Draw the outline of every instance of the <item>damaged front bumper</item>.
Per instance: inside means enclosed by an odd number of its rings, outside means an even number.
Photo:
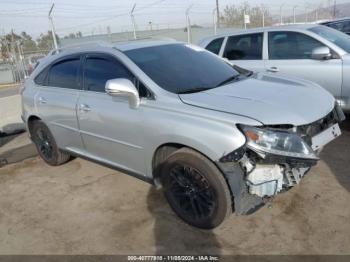
[[[300,136],[313,150],[313,156],[309,158],[304,158],[275,154],[251,147],[247,144],[241,148],[231,153],[229,161],[226,156],[217,163],[219,167],[225,175],[230,186],[233,197],[235,213],[241,215],[252,213],[264,205],[268,199],[276,195],[281,192],[285,191],[298,184],[305,175],[319,160],[317,156],[325,145],[337,137],[341,134],[338,123],[344,120],[344,115],[339,114],[338,108],[335,108],[332,112],[324,118],[309,125],[299,127],[288,130]],[[280,126],[277,130],[281,130]]]

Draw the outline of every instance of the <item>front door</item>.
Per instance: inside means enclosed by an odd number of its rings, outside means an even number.
[[[267,71],[277,73],[284,74],[312,81],[322,86],[335,96],[341,96],[342,74],[342,60],[335,55],[332,59],[320,61],[311,59],[311,55],[313,50],[318,47],[324,46],[324,44],[315,39],[310,36],[298,32],[282,31],[268,33],[268,44],[269,60],[265,63]]]
[[[145,168],[142,142],[143,138],[141,125],[142,121],[142,107],[135,109],[131,109],[128,102],[128,98],[124,97],[110,96],[105,91],[105,85],[108,80],[118,78],[126,78],[130,80],[134,78],[127,68],[120,63],[117,59],[108,55],[94,54],[90,54],[85,57],[83,69],[84,89],[78,100],[78,118],[81,134],[85,147],[86,152],[96,159],[119,167],[130,171],[134,173],[143,174]]]

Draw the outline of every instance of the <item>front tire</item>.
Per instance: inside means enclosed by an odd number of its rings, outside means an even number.
[[[57,146],[56,142],[52,134],[47,126],[41,120],[36,120],[32,125],[30,131],[32,140],[36,146],[38,152],[41,158],[48,164],[52,166],[57,166],[66,163],[70,159],[70,155],[66,153],[61,151]]]
[[[199,153],[188,148],[183,148],[176,151],[169,156],[162,165],[161,172],[161,181],[165,191],[165,195],[170,205],[177,215],[190,225],[200,228],[207,229],[211,229],[220,225],[232,212],[232,206],[231,195],[227,184],[222,174],[214,164],[208,159]]]

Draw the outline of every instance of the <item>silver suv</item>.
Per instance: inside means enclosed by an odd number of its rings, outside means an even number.
[[[254,73],[231,65],[215,55],[201,48],[177,42],[144,40],[105,46],[94,46],[61,51],[44,58],[25,83],[22,91],[23,111],[22,117],[41,157],[50,165],[59,165],[68,161],[71,155],[84,157],[127,173],[153,184],[162,186],[171,207],[183,220],[196,227],[209,229],[219,225],[234,211],[239,215],[252,213],[264,204],[265,200],[296,185],[311,167],[319,161],[318,154],[324,145],[340,135],[339,123],[344,117],[342,111],[335,103],[335,99],[326,91],[317,85],[310,82],[260,73]]]
[[[292,25],[261,28],[252,29],[214,36],[206,38],[200,41],[199,45],[229,60],[236,65],[253,71],[270,72],[282,76],[287,75],[315,82],[333,94],[344,111],[350,113],[350,36],[328,27],[320,25],[310,24]]]

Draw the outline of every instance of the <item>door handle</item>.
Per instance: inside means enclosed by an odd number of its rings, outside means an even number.
[[[91,111],[91,109],[88,105],[84,104],[80,104],[79,109],[79,110],[83,112],[87,112]]]
[[[269,72],[279,72],[279,69],[276,67],[271,67],[266,70]]]
[[[45,98],[41,97],[39,97],[39,103],[42,104],[46,104],[47,102]]]

